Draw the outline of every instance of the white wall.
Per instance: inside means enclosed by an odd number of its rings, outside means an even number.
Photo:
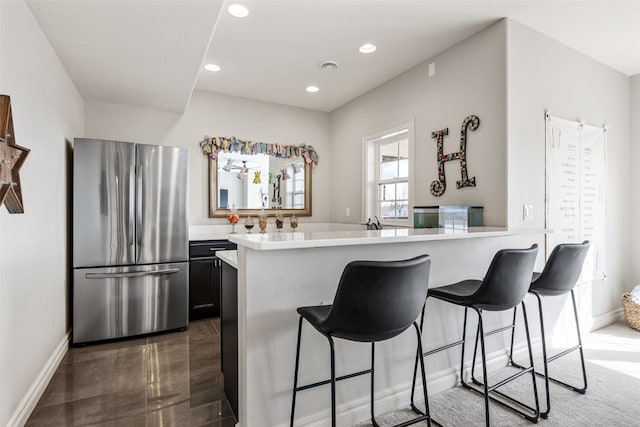
[[[233,136],[243,139],[272,143],[313,145],[320,156],[319,164],[312,172],[313,197],[312,204],[314,222],[325,222],[329,220],[329,165],[331,161],[329,138],[329,115],[326,113],[205,92],[195,91],[184,115],[142,108],[91,102],[86,103],[85,118],[85,133],[86,137],[185,147],[190,150],[190,203],[189,224],[226,224],[226,219],[208,219],[208,161],[201,153],[198,143],[204,135],[217,136]]]
[[[0,426],[20,420],[19,407],[23,398],[46,366],[51,356],[64,340],[70,327],[68,315],[70,283],[69,269],[70,223],[70,143],[74,136],[82,136],[84,115],[83,101],[31,13],[22,1],[2,2],[0,7],[0,93],[11,96],[16,143],[32,150],[20,172],[23,191],[25,214],[9,214],[4,207],[0,207]],[[27,416],[31,408],[24,408]]]
[[[592,317],[600,316],[620,308],[620,295],[629,285],[629,234],[630,221],[629,210],[630,178],[629,155],[629,78],[515,21],[508,20],[508,164],[509,187],[508,191],[509,223],[510,228],[544,228],[545,144],[545,110],[564,118],[584,121],[594,125],[607,125],[607,162],[608,176],[606,200],[606,280],[594,283],[592,289],[582,295],[590,301]],[[529,222],[522,221],[522,207],[525,203],[534,205],[534,220]]]
[[[630,77],[630,154],[629,158],[630,162],[630,182],[629,195],[630,205],[629,209],[630,215],[629,233],[630,241],[629,257],[631,261],[640,259],[640,222],[637,217],[640,212],[640,192],[638,186],[640,179],[640,168],[637,167],[640,161],[640,74]],[[630,279],[628,283],[627,289],[630,290],[634,284],[640,283],[640,263],[636,262],[630,262]]]
[[[361,220],[362,138],[411,117],[415,117],[415,173],[414,177],[415,205],[484,205],[485,225],[506,226],[506,129],[505,125],[506,107],[506,63],[505,52],[506,26],[504,22],[499,22],[345,105],[331,113],[331,221],[356,222]],[[456,181],[461,179],[459,161],[447,162],[445,166],[447,189],[441,197],[432,196],[429,189],[431,181],[438,179],[435,141],[430,132],[449,127],[449,135],[444,138],[444,153],[459,152],[460,128],[464,119],[472,113],[480,117],[480,127],[475,131],[469,131],[467,141],[467,160],[469,177],[476,177],[477,186],[456,190]],[[429,78],[427,69],[430,62],[435,62],[436,76]],[[350,207],[351,217],[345,217],[345,207]]]

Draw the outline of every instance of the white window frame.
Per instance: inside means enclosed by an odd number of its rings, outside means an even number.
[[[285,181],[285,197],[288,202],[284,204],[289,208],[296,209],[304,208],[304,201],[302,205],[295,205],[295,199],[296,195],[304,195],[304,182],[302,190],[295,191],[296,182],[302,177],[302,181],[304,181],[304,171],[305,166],[303,160],[290,163],[286,165],[286,170],[290,177],[291,178]]]
[[[415,119],[412,117],[370,134],[363,137],[363,156],[362,209],[363,215],[361,219],[365,224],[370,218],[373,222],[376,215],[383,225],[413,227],[414,185],[414,176],[415,138],[414,125]],[[408,219],[383,220],[378,213],[377,194],[377,189],[379,169],[378,158],[378,143],[407,128],[408,144],[408,153],[409,157],[408,162]]]

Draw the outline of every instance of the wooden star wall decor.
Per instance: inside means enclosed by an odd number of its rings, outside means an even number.
[[[15,137],[13,125],[10,97],[6,95],[0,95],[0,205],[4,204],[10,213],[24,213],[24,207],[19,172],[30,150],[15,144]]]

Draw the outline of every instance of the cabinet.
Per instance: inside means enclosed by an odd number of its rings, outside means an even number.
[[[236,249],[236,245],[226,240],[210,240],[206,241],[191,241],[189,245],[189,269],[190,275],[189,284],[189,316],[190,320],[208,317],[218,316],[220,312],[220,288],[221,280],[222,262],[217,258],[216,253],[220,251]]]
[[[222,284],[221,333],[221,342],[222,368],[224,380],[224,390],[231,407],[237,420],[238,418],[238,306],[237,283],[237,270],[229,264],[222,262]]]

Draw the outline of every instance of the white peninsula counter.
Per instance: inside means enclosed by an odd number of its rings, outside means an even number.
[[[245,427],[262,426],[287,426],[290,416],[298,316],[296,307],[331,303],[341,274],[346,264],[354,260],[400,260],[428,253],[432,259],[430,286],[440,286],[468,278],[482,278],[496,250],[511,247],[527,247],[536,242],[540,247],[536,267],[541,268],[544,262],[544,230],[523,230],[511,231],[504,228],[478,227],[463,231],[451,231],[440,229],[333,230],[240,234],[228,234],[229,240],[237,244],[237,298],[238,358],[238,425]],[[376,346],[376,414],[408,406],[416,347],[415,334],[410,330],[400,336]],[[302,333],[299,379],[300,385],[330,378],[329,347],[325,338],[305,323]],[[462,311],[434,301],[428,301],[423,339],[426,350],[461,338]],[[349,426],[369,419],[369,377],[365,376],[337,382],[338,425]],[[330,387],[323,386],[298,393],[295,426],[327,426],[330,419]],[[459,350],[453,349],[428,359],[426,363],[430,394],[455,385],[457,376],[454,368],[458,364]],[[336,372],[338,376],[368,368],[370,345],[336,340]],[[506,338],[488,341],[488,355],[506,346]],[[508,317],[487,318],[499,324]]]

